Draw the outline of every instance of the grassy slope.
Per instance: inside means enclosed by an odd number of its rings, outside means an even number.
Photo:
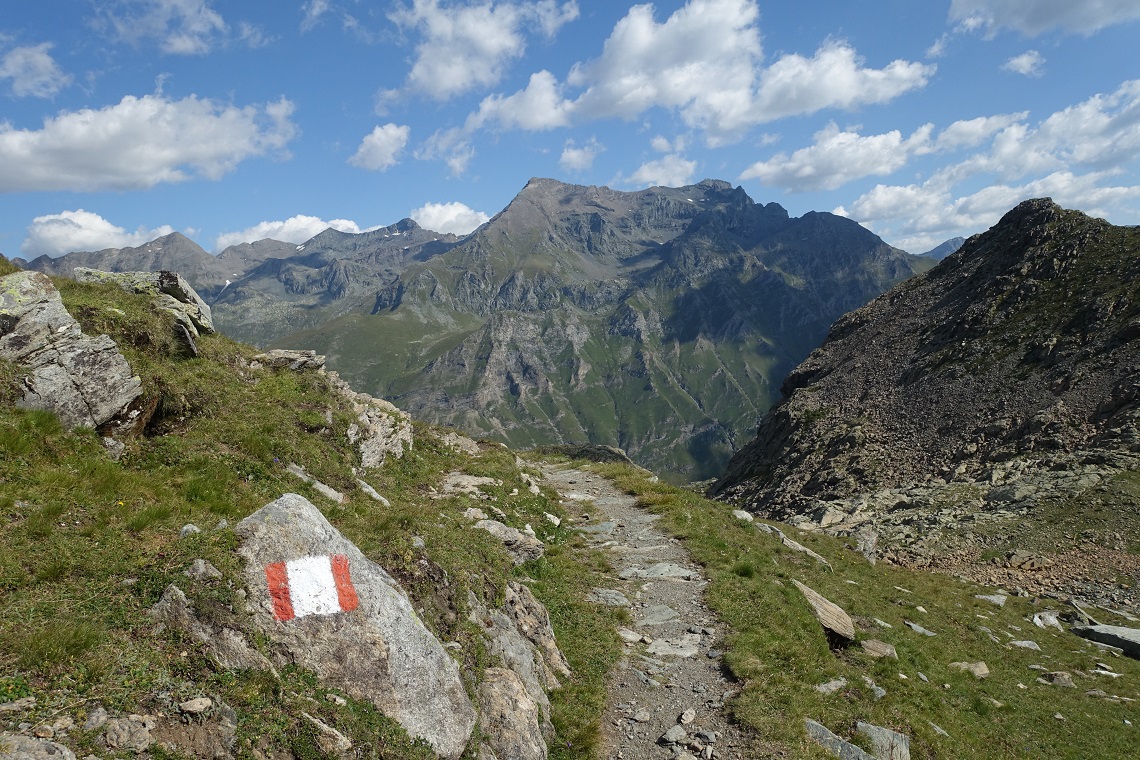
[[[195,558],[206,558],[233,579],[239,572],[232,529],[214,527],[222,518],[233,524],[286,491],[301,492],[326,511],[332,523],[405,584],[426,623],[445,640],[459,640],[468,687],[488,661],[476,628],[466,622],[467,591],[493,605],[510,577],[531,577],[536,595],[545,602],[574,673],[553,696],[554,757],[586,757],[596,740],[605,673],[620,649],[609,612],[582,602],[602,562],[566,531],[547,530],[547,558],[514,569],[499,545],[460,518],[467,498],[430,499],[445,472],[456,470],[503,479],[495,501],[512,525],[543,525],[542,512],[560,513],[556,501],[528,495],[510,452],[493,448],[474,459],[442,447],[430,429],[420,427],[413,452],[366,476],[393,504],[386,510],[354,490],[352,468],[356,461],[344,438],[352,413],[329,389],[322,374],[248,370],[254,350],[217,335],[200,339],[201,359],[175,360],[169,322],[140,297],[127,297],[116,289],[57,280],[66,305],[89,333],[106,332],[117,340],[159,411],[148,435],[129,442],[121,462],[110,461],[93,430],[63,431],[51,414],[13,409],[19,373],[11,364],[0,367],[0,507],[8,526],[0,535],[0,701],[32,694],[39,704],[21,719],[49,723],[62,713],[81,721],[97,703],[121,712],[160,712],[189,697],[207,695],[233,706],[239,717],[238,754],[246,757],[256,745],[287,748],[302,757],[317,756],[311,735],[294,720],[300,708],[315,713],[350,736],[367,756],[426,757],[431,753],[410,743],[401,729],[364,703],[332,703],[310,674],[286,667],[279,682],[260,672],[217,672],[198,646],[173,632],[157,633],[145,613],[170,582],[179,584],[207,619],[240,619],[242,605],[226,582],[193,582],[182,573]],[[289,462],[299,463],[320,480],[352,495],[345,509],[337,509],[283,471]],[[80,755],[94,749],[94,737],[72,731]],[[178,540],[179,527],[191,521],[205,530],[198,535]],[[423,537],[425,549],[413,548],[412,536]]]
[[[1010,598],[1002,609],[973,596],[993,591],[951,577],[868,563],[841,540],[818,535],[792,536],[830,560],[834,573],[731,515],[729,508],[686,491],[648,480],[645,473],[617,465],[593,465],[637,496],[643,506],[664,516],[664,526],[680,538],[709,574],[708,600],[728,625],[726,664],[744,687],[732,707],[737,717],[772,741],[774,756],[812,758],[832,757],[804,739],[803,717],[811,717],[850,738],[859,719],[909,734],[912,757],[1048,758],[1133,757],[1139,742],[1140,702],[1113,702],[1086,696],[1086,690],[1101,689],[1110,694],[1140,700],[1140,662],[1101,652],[1070,633],[1036,628],[1029,619],[1054,601]],[[792,579],[800,580],[841,606],[856,619],[859,640],[875,638],[895,645],[900,660],[873,660],[857,646],[833,652]],[[1078,689],[1039,684],[1032,666],[1071,672]],[[949,667],[949,662],[985,660],[992,674],[984,681]],[[846,677],[848,686],[832,696],[821,695],[811,687],[837,677]],[[1007,646],[1005,641],[1028,638],[1040,644],[1041,653]],[[865,674],[889,692],[876,702],[862,678]],[[1117,679],[1089,674],[1102,661],[1124,676]],[[903,625],[906,618],[938,633],[924,638]],[[1101,623],[1131,625],[1102,612]],[[931,721],[949,733],[949,739],[934,732]],[[876,626],[871,617],[890,623],[889,630]],[[984,628],[990,629],[1003,643],[994,643]]]

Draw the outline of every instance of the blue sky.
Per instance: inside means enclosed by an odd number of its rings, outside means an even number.
[[[1044,196],[1123,225],[1140,223],[1140,0],[904,0],[765,2],[754,0],[677,0],[638,5],[598,1],[356,0],[43,0],[9,4],[0,20],[0,253],[23,257],[135,245],[177,229],[214,252],[232,243],[269,237],[299,243],[328,226],[354,232],[412,217],[431,229],[464,233],[503,208],[533,175],[629,190],[717,178],[741,185],[757,202],[777,201],[795,215],[818,209],[848,215],[903,249],[919,253],[950,237],[980,232],[1023,198]]]

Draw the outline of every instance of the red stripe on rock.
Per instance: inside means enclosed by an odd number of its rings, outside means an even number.
[[[359,599],[351,581],[348,561],[345,555],[335,554],[330,557],[332,570],[341,609],[346,612],[354,610],[359,606]]]
[[[270,595],[273,604],[274,618],[279,621],[288,621],[293,619],[295,615],[291,599],[286,564],[282,562],[270,564],[264,567]]]

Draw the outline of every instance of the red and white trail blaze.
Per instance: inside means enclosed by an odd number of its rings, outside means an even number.
[[[267,565],[265,571],[275,619],[282,622],[311,615],[328,615],[355,610],[359,605],[359,599],[351,581],[347,557],[341,554],[308,556]]]

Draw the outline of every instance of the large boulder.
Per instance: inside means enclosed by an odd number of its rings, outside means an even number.
[[[245,562],[245,583],[254,624],[269,642],[280,664],[293,663],[313,671],[328,686],[339,688],[358,699],[367,700],[403,726],[411,736],[425,739],[439,755],[450,758],[460,757],[475,725],[475,710],[464,689],[457,664],[417,616],[407,596],[394,579],[339,533],[309,501],[295,494],[286,494],[242,521],[235,529],[242,542],[238,552]]]
[[[189,283],[177,273],[165,270],[153,272],[138,271],[134,272],[108,272],[90,268],[76,267],[73,272],[74,279],[80,282],[114,283],[127,292],[151,295],[159,307],[168,311],[196,337],[203,333],[215,333],[211,310]]]
[[[141,383],[112,339],[105,335],[94,337],[86,335],[64,306],[59,293],[48,277],[40,273],[22,271],[0,278],[0,357],[21,366],[29,372],[19,406],[51,411],[57,414],[65,428],[91,427],[110,432],[121,432],[139,423]]]

